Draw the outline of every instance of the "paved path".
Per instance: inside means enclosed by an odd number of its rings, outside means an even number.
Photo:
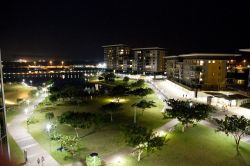
[[[8,131],[13,138],[22,150],[26,150],[27,152],[28,161],[27,166],[38,166],[37,161],[38,158],[41,158],[43,155],[45,159],[44,166],[57,166],[59,165],[56,160],[54,160],[46,150],[31,136],[23,126],[23,124],[29,116],[22,112],[22,113],[18,115],[7,125],[8,127]],[[39,104],[48,95],[44,94],[38,98],[38,99],[28,105],[27,109],[31,112],[34,110],[35,106]]]
[[[132,153],[135,149],[136,148],[127,147],[125,148],[118,150],[120,151],[115,152],[111,155],[104,157],[103,160],[104,160],[106,164],[114,163],[115,162],[119,162],[117,161],[116,161],[118,157],[127,155]],[[161,132],[159,131],[169,132],[178,122],[179,121],[175,119],[173,120],[172,120],[168,122],[154,131],[158,132],[157,131]]]
[[[152,81],[154,82],[150,82],[150,84],[153,90],[157,93],[158,93],[158,96],[162,96],[166,97],[166,99],[170,98],[181,99],[181,100],[186,99],[180,95],[181,93],[177,91],[176,93],[173,89],[173,88],[163,85],[167,82],[161,81]],[[234,114],[238,115],[239,116],[243,115],[247,118],[250,118],[250,110],[245,108],[239,107],[230,107],[229,106],[228,111],[221,111],[219,110],[214,113],[210,116],[213,116],[210,118],[224,119],[225,115],[229,115],[230,116]],[[204,120],[199,123],[208,127],[216,129],[216,125],[207,120]],[[248,136],[243,137],[242,141],[248,144],[250,144],[250,135],[246,135]],[[177,119],[175,122],[173,121],[168,123],[176,123],[178,123]],[[170,124],[166,124],[167,126]],[[193,100],[192,98],[189,99]]]

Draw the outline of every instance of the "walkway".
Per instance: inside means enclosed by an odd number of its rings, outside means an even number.
[[[56,160],[54,160],[46,150],[31,136],[23,126],[24,125],[26,120],[29,116],[23,112],[18,115],[7,125],[8,129],[8,131],[13,138],[22,150],[26,150],[27,152],[28,162],[25,166],[37,166],[37,158],[41,158],[42,155],[45,159],[44,166],[59,166],[59,165]],[[47,95],[46,94],[42,94],[39,98],[34,101],[35,102],[30,103],[27,109],[30,113],[34,110],[35,106],[42,102]]]
[[[159,96],[167,96],[167,98],[172,98],[184,100],[182,99],[184,98],[179,94],[183,94],[178,91],[175,92],[173,87],[172,85],[168,86],[166,86],[166,81],[153,81],[149,83],[151,84],[151,86],[156,93],[158,93]],[[218,111],[212,114],[211,117],[211,118],[224,119],[225,115],[231,115],[235,114],[239,116],[243,115],[247,118],[250,118],[250,110],[245,108],[239,107],[230,107],[229,106],[228,111]],[[204,120],[199,123],[208,127],[216,129],[216,125],[212,123],[207,120]],[[244,142],[250,144],[250,135],[246,135],[242,140]],[[189,98],[189,99],[194,101],[193,98]],[[195,100],[196,102],[196,99]]]

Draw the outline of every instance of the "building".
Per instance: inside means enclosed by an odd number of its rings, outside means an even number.
[[[143,74],[152,74],[158,72],[163,72],[164,70],[164,63],[163,61],[166,54],[166,50],[163,48],[156,47],[142,48],[136,48],[132,49],[128,46],[124,44],[117,44],[113,45],[108,45],[102,46],[104,49],[104,61],[107,65],[107,69],[114,70],[118,72],[136,73]]]
[[[130,47],[124,44],[117,44],[113,45],[108,45],[102,46],[104,49],[104,62],[106,63],[107,67],[107,69],[110,69],[118,71],[132,71],[132,56]]]
[[[166,57],[166,71],[168,79],[171,79],[193,88],[212,89],[217,90],[224,89],[227,84],[227,80],[228,60],[240,56],[239,54],[220,54],[212,53],[214,54],[206,53],[193,53],[191,54],[184,54],[176,56],[172,56]]]
[[[3,85],[3,77],[2,66],[1,55],[1,51],[0,54],[0,152],[1,154],[5,154],[6,156],[10,157],[9,145],[8,142],[7,133],[6,118],[6,114],[5,101]]]
[[[133,58],[134,58],[133,62],[133,66],[132,70],[135,72],[142,74],[147,74],[145,73],[153,74],[159,72],[163,72],[164,70],[164,58],[166,54],[166,50],[164,48],[154,47],[150,47],[146,48],[136,48],[132,49],[133,51]]]

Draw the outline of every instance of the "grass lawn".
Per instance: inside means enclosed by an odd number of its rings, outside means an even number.
[[[18,98],[22,99],[26,99],[29,98],[29,92],[34,89],[35,88],[33,88],[29,86],[24,86],[20,84],[4,84],[4,88],[5,94],[6,104],[9,105],[13,105],[17,104],[17,100]]]
[[[219,166],[223,165],[232,166],[239,166],[250,165],[250,145],[245,143],[241,142],[240,147],[241,155],[239,156],[236,155],[235,143],[232,137],[228,137],[222,133],[215,133],[214,129],[211,129],[204,126],[199,125],[192,128],[187,129],[185,133],[181,133],[180,129],[176,130],[171,134],[169,136],[170,140],[161,150],[144,158],[138,163],[134,157],[126,156],[123,164],[118,165],[131,166],[154,166],[158,165],[185,166],[198,166],[202,165],[211,166]],[[118,166],[116,163],[111,166]]]
[[[133,122],[133,110],[135,109],[130,106],[139,99],[133,96],[129,96],[120,101],[123,103],[122,110],[118,113],[113,115],[113,123],[108,122],[111,117],[107,116],[107,122],[98,130],[94,133],[87,136],[84,136],[90,132],[91,132],[91,129],[78,129],[79,137],[81,137],[80,146],[80,156],[84,159],[86,155],[87,155],[93,152],[98,152],[101,157],[106,156],[126,146],[124,142],[123,137],[121,130],[121,125],[125,125]],[[113,99],[107,96],[105,97],[99,97],[89,101],[79,106],[71,105],[67,105],[61,104],[53,106],[54,105],[44,106],[40,107],[33,113],[35,118],[39,120],[39,122],[35,124],[30,125],[29,129],[33,137],[49,151],[50,149],[50,145],[48,135],[45,130],[45,127],[47,122],[45,119],[45,113],[47,112],[54,111],[55,117],[67,111],[92,112],[99,114],[101,113],[100,108],[102,105],[111,102]],[[164,103],[161,101],[153,94],[145,98],[148,100],[152,100],[156,102],[157,107],[152,108],[145,111],[143,117],[138,109],[138,123],[151,129],[154,129],[166,123],[169,120],[163,120],[161,112],[162,108],[163,110]],[[74,161],[70,159],[65,161],[64,158],[67,154],[64,152],[60,152],[56,150],[60,146],[58,142],[54,141],[51,141],[51,154],[56,160],[62,164],[70,163]],[[72,127],[65,125],[60,125],[60,123],[57,127],[57,132],[67,135],[75,135],[75,131]]]
[[[16,143],[12,137],[13,136],[8,135],[9,143],[10,148],[11,160],[18,164],[24,163],[24,156],[23,152]]]

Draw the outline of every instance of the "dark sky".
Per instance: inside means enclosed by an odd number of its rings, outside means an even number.
[[[141,1],[131,0],[103,0],[97,1],[93,0],[89,1],[85,0],[77,1],[72,0],[48,1],[45,0],[41,1],[34,0],[30,1],[21,0],[17,1],[6,0],[0,4],[0,47],[2,48],[3,58],[31,55],[38,57],[47,57],[73,59],[99,60],[103,60],[103,51],[101,46],[106,44],[123,43],[135,47],[159,46],[167,48],[170,54],[193,52],[230,52],[242,48],[250,48],[250,18],[249,5],[239,1],[232,2],[220,0],[220,2],[203,0],[197,1],[187,0],[183,1],[171,0],[172,1],[164,0]]]

